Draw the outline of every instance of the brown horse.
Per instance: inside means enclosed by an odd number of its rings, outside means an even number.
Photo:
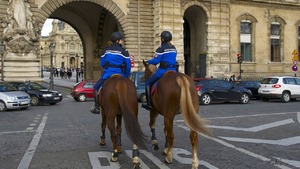
[[[152,141],[152,146],[153,150],[157,151],[159,149],[155,133],[155,121],[159,113],[164,117],[164,130],[166,142],[164,152],[166,155],[165,159],[167,163],[172,163],[173,151],[174,138],[173,127],[173,122],[175,115],[182,113],[182,115],[186,125],[190,128],[190,139],[192,147],[192,169],[197,169],[199,164],[197,154],[198,135],[197,131],[207,135],[211,135],[209,129],[205,125],[204,119],[203,121],[198,114],[199,106],[199,102],[195,84],[192,78],[185,74],[171,71],[172,72],[166,72],[162,78],[158,80],[157,87],[153,94],[151,98],[153,108],[150,112],[150,120],[149,125],[151,129],[152,135],[151,139]],[[156,71],[157,67],[153,65],[147,63],[143,61],[145,68],[145,79],[147,79]]]
[[[133,163],[135,168],[139,168],[138,147],[142,148],[146,148],[145,143],[145,136],[142,131],[138,121],[138,102],[137,97],[136,88],[133,82],[129,79],[123,77],[119,75],[113,75],[105,81],[101,90],[99,94],[99,101],[102,111],[102,122],[101,126],[102,128],[102,132],[100,144],[102,146],[106,144],[105,139],[105,129],[107,125],[111,135],[111,139],[113,146],[113,151],[111,161],[116,162],[118,159],[118,153],[121,153],[121,146],[122,116],[124,120],[126,132],[129,138],[133,143]],[[115,121],[116,120],[117,124],[115,127]]]

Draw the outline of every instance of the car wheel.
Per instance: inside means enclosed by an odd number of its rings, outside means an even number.
[[[2,101],[0,101],[0,112],[3,112],[7,110],[7,108],[4,102]]]
[[[39,105],[39,101],[38,97],[35,96],[31,96],[31,105],[35,106]]]
[[[239,102],[243,104],[247,104],[248,103],[250,99],[248,94],[244,93],[242,93],[240,99],[240,101]]]
[[[281,101],[285,103],[290,101],[291,99],[290,93],[285,91],[285,92],[282,93]]]
[[[79,94],[78,99],[81,103],[82,102],[86,101],[86,95],[84,94]]]
[[[146,94],[142,93],[144,94],[141,94],[139,99],[141,102],[142,103],[146,103],[147,99],[146,98]]]
[[[200,98],[200,104],[207,105],[209,105],[211,102],[211,96],[208,94],[202,94]]]

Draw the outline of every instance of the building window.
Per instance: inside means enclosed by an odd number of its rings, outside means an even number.
[[[242,20],[240,23],[240,43],[242,59],[244,61],[252,61],[252,35],[251,37],[252,31],[252,25],[251,21],[247,20]]]
[[[281,58],[280,56],[281,50],[280,52],[281,48],[280,41],[281,27],[280,23],[276,22],[273,22],[271,25],[271,31],[270,29],[271,33],[271,61],[274,62],[281,62]]]
[[[70,49],[68,50],[72,53],[75,53],[75,45],[74,44],[70,44]]]

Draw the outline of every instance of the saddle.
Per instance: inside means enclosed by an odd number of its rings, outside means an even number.
[[[158,82],[160,80],[157,80],[151,87],[151,95],[153,95],[157,88]],[[163,76],[162,77],[167,75],[171,73],[177,73],[175,71],[171,70],[167,71],[163,74]]]

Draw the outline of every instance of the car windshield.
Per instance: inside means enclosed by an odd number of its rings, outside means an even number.
[[[13,86],[9,84],[4,82],[0,82],[0,92],[6,92],[13,91],[17,91],[17,89]]]
[[[39,84],[35,83],[30,83],[29,85],[30,89],[35,90],[47,89],[47,88]]]
[[[266,78],[264,79],[259,83],[264,84],[274,84],[278,83],[278,78]]]

